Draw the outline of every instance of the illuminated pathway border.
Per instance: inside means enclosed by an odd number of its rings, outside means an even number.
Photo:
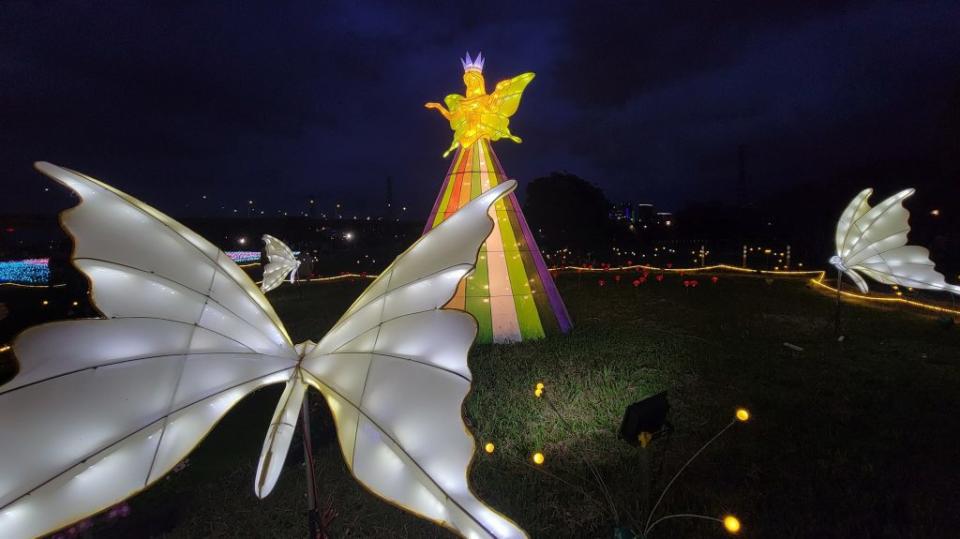
[[[825,283],[826,274],[825,270],[805,270],[799,271],[777,270],[760,270],[723,264],[700,267],[680,268],[667,268],[638,264],[636,265],[602,268],[579,266],[562,266],[548,269],[552,273],[567,272],[612,273],[641,270],[666,273],[690,273],[716,271],[729,271],[737,273],[782,276],[811,276],[810,283],[821,289],[836,293],[836,288]],[[937,304],[927,303],[900,297],[866,295],[854,292],[841,291],[842,296],[868,302],[888,304],[903,304],[920,309],[943,314],[960,315],[960,309],[945,307]],[[347,273],[339,275],[299,280],[307,282],[331,282],[352,279],[375,279],[378,275],[355,273]],[[0,286],[11,286],[23,288],[55,288],[67,286],[65,284],[45,285],[25,285],[17,283],[0,283]],[[243,264],[241,267],[249,267],[259,265],[259,263]]]
[[[580,272],[614,273],[626,271],[645,270],[666,273],[690,273],[719,270],[764,275],[789,276],[796,276],[811,275],[810,283],[822,289],[827,290],[835,294],[837,289],[825,283],[826,272],[822,270],[802,270],[798,271],[784,270],[759,270],[724,264],[719,264],[710,266],[686,268],[664,268],[653,266],[638,264],[635,265],[605,268],[599,268],[579,266],[566,266],[549,269],[552,272],[575,271]],[[933,312],[956,315],[960,315],[960,309],[950,308],[935,304],[898,297],[871,295],[865,295],[860,293],[841,291],[842,296],[870,302],[893,304],[903,304]]]

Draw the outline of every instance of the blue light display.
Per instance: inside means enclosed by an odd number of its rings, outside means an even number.
[[[38,258],[36,259],[30,259],[11,261],[0,261],[0,283],[12,283],[34,285],[43,285],[48,283],[50,277],[49,264],[49,259],[45,258]]]
[[[0,261],[0,283],[11,283],[29,285],[44,285],[49,284],[50,277],[49,262],[48,258],[29,259],[8,261]],[[260,251],[224,251],[236,264],[242,264],[254,262],[259,262],[261,255]]]

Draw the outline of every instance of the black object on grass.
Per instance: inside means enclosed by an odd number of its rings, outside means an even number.
[[[647,445],[641,437],[645,432],[647,441],[666,431],[665,427],[669,428],[669,424],[666,420],[666,416],[670,408],[666,392],[664,391],[637,402],[633,403],[626,408],[619,432],[619,437],[634,446]]]

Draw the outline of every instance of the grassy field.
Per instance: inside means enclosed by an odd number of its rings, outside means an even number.
[[[698,288],[684,289],[677,275],[633,289],[629,277],[601,288],[592,276],[563,275],[557,280],[576,327],[571,334],[534,343],[475,347],[469,358],[475,382],[464,413],[479,442],[494,441],[496,453],[478,455],[471,474],[476,493],[537,537],[613,537],[615,526],[641,530],[651,501],[688,457],[731,420],[737,405],[751,409],[751,421],[735,425],[696,460],[666,496],[657,516],[673,513],[736,514],[743,523],[742,537],[957,537],[960,523],[960,480],[956,468],[960,449],[960,332],[940,319],[899,308],[881,308],[846,302],[843,309],[843,342],[835,339],[833,298],[811,288],[803,279],[775,279],[721,274],[716,284],[701,276]],[[263,437],[280,387],[261,390],[238,405],[189,459],[189,465],[130,501],[131,516],[108,522],[101,517],[87,534],[103,537],[305,537],[303,457],[296,439],[285,472],[270,498],[258,502],[253,493],[254,472]],[[451,534],[399,511],[360,488],[345,469],[326,407],[314,393],[313,425],[317,469],[324,505],[337,513],[331,525],[332,537],[439,537]],[[295,341],[321,337],[366,282],[284,286],[270,295]],[[642,451],[617,439],[616,432],[626,405],[667,389],[674,432]],[[723,537],[723,527],[710,521],[672,520],[660,524],[649,537]],[[542,380],[565,423],[531,390]],[[612,504],[602,494],[585,463],[595,466],[611,495]],[[544,451],[547,461],[539,469],[528,463],[531,451]],[[800,353],[784,346],[784,341],[804,348]]]

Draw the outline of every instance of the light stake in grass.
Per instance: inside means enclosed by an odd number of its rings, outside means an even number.
[[[611,494],[598,470],[585,458],[581,456],[581,459],[593,476],[598,487],[609,505],[613,519],[618,522],[619,517],[616,505]],[[560,413],[552,401],[549,397],[543,395],[543,383],[538,383],[534,394],[539,398],[541,395],[556,415],[569,434],[574,435],[575,431]]]
[[[713,442],[738,422],[745,422],[749,420],[750,414],[748,410],[741,407],[736,410],[734,419],[729,423],[695,452],[669,481],[651,510],[641,537],[648,538],[650,533],[655,526],[666,520],[680,518],[691,518],[709,520],[721,523],[730,534],[738,534],[742,526],[738,518],[732,515],[726,515],[723,519],[705,515],[683,513],[679,514],[672,514],[661,517],[655,521],[651,522],[658,507],[673,484],[688,466]]]

